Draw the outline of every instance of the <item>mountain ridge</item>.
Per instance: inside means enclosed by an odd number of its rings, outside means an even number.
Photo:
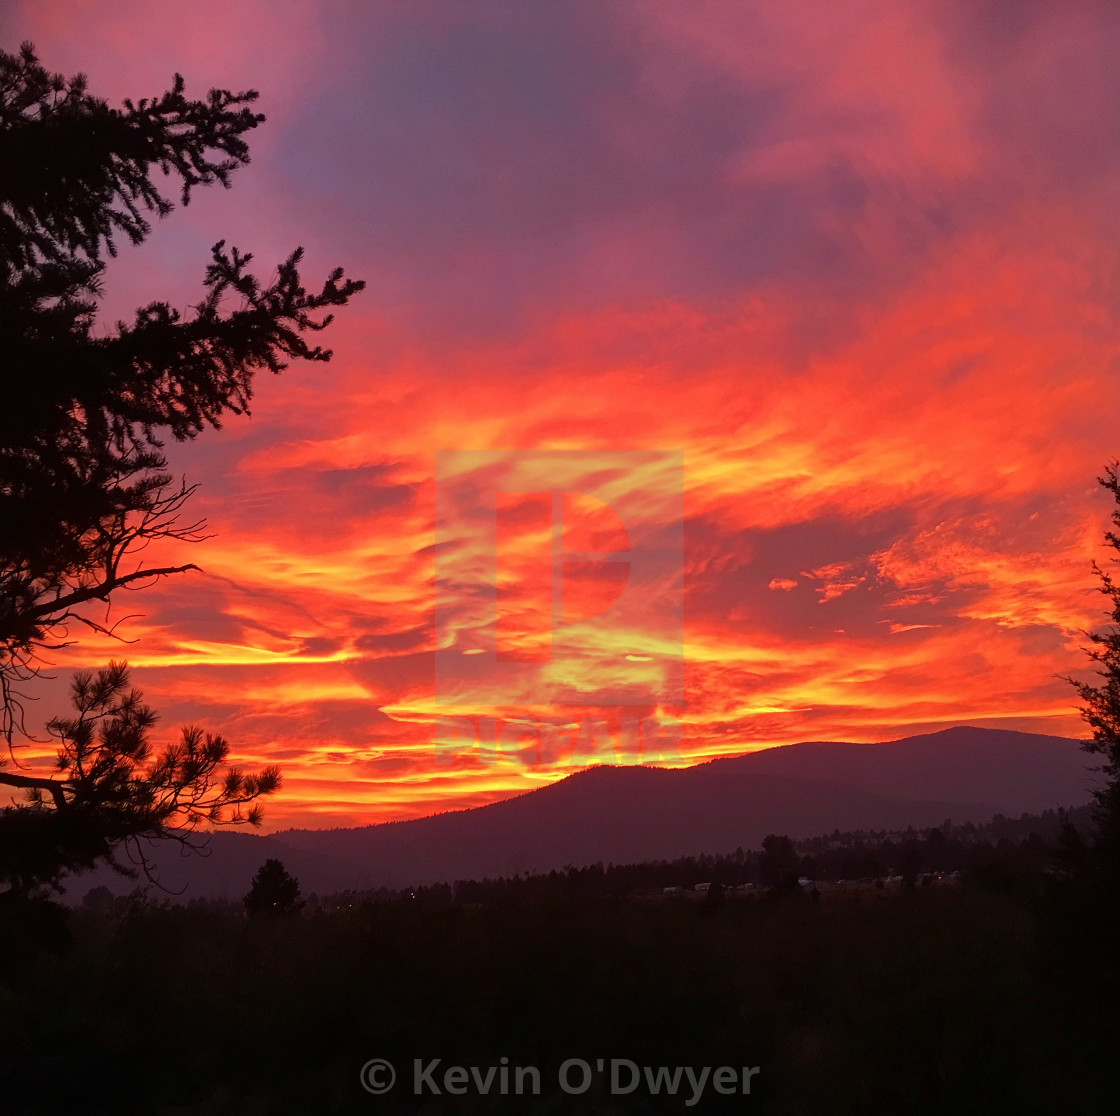
[[[210,856],[185,859],[156,852],[161,881],[186,897],[239,897],[264,858],[275,856],[300,880],[305,893],[408,886],[602,863],[626,863],[757,847],[769,832],[800,838],[840,830],[924,828],[945,820],[986,822],[999,812],[1013,816],[1086,803],[1091,796],[1091,777],[1078,740],[1012,731],[960,726],[875,744],[811,741],[709,760],[683,768],[630,765],[593,765],[548,785],[489,804],[395,822],[324,830],[288,829],[264,836],[216,832],[210,838]],[[72,892],[102,884],[119,893],[135,885],[100,869],[73,881]]]

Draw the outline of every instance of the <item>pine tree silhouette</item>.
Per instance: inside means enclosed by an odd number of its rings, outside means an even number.
[[[251,887],[244,900],[247,911],[251,917],[297,913],[304,905],[297,880],[287,872],[280,859],[268,858],[253,879]]]
[[[1120,583],[1114,575],[1094,561],[1093,568],[1100,581],[1099,591],[1108,598],[1111,608],[1111,625],[1100,631],[1088,633],[1091,644],[1086,650],[1091,661],[1097,665],[1098,684],[1068,679],[1076,688],[1082,700],[1081,715],[1092,729],[1092,738],[1083,745],[1090,754],[1103,758],[1099,768],[1104,776],[1104,783],[1096,792],[1096,837],[1094,851],[1099,866],[1113,883],[1120,879]],[[1116,552],[1115,564],[1120,564],[1120,463],[1115,461],[1106,466],[1105,474],[1097,480],[1115,499],[1117,506],[1110,514],[1116,529],[1105,531],[1105,543]]]
[[[178,74],[169,92],[115,109],[87,92],[84,75],[68,78],[46,71],[27,42],[17,54],[0,53],[0,717],[9,744],[22,723],[18,684],[35,673],[42,649],[62,643],[74,621],[106,633],[110,628],[82,606],[109,601],[113,593],[196,567],[146,565],[140,554],[154,539],[204,539],[203,524],[178,519],[193,488],[167,474],[162,439],[189,440],[229,415],[247,412],[257,371],[280,372],[289,360],[329,361],[330,351],[309,341],[363,285],[334,269],[318,291],[305,289],[299,273],[302,249],[292,252],[266,284],[248,270],[253,256],[219,242],[213,247],[200,301],[186,314],[159,300],[136,310],[132,322],[100,323],[96,316],[106,262],[122,238],[139,245],[151,232],[148,216],[165,217],[174,207],[161,190],[178,181],[184,206],[195,187],[229,183],[232,172],[249,160],[245,135],[265,119],[250,108],[258,94],[215,89],[203,100],[188,100]]]

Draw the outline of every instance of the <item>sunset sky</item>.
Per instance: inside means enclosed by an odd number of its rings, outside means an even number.
[[[240,763],[280,763],[286,787],[268,807],[266,828],[372,823],[480,803],[545,784],[591,762],[693,761],[806,739],[882,740],[963,723],[1080,735],[1073,692],[1058,676],[1081,667],[1082,630],[1104,619],[1090,568],[1111,505],[1094,480],[1120,449],[1120,12],[1116,3],[373,2],[89,3],[24,0],[0,14],[3,48],[31,39],[48,69],[88,73],[91,91],[112,101],[159,94],[180,71],[194,97],[214,86],[259,89],[267,123],[250,135],[253,163],[161,222],[141,249],[124,248],[107,273],[103,329],[151,299],[197,303],[210,245],[222,238],[252,252],[264,275],[297,244],[306,247],[309,280],[338,265],[369,284],[326,335],[335,360],[258,381],[252,414],[169,450],[172,468],[200,486],[192,504],[215,537],[171,556],[204,567],[114,603],[130,646],[81,637],[38,690],[42,716],[57,711],[71,670],[126,657],[168,737],[189,721],[226,734]],[[515,725],[502,756],[469,751],[456,726],[477,715]],[[637,744],[624,721],[680,723],[680,740]],[[553,553],[565,555],[562,628],[551,629]],[[494,577],[512,654],[493,654]],[[560,729],[538,753],[523,732],[539,715]]]

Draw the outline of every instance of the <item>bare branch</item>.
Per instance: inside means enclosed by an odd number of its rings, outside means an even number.
[[[189,563],[181,566],[144,569],[131,574],[114,577],[100,583],[55,599],[44,604],[28,609],[25,615],[31,619],[36,620],[60,611],[70,616],[67,610],[75,606],[95,599],[106,600],[113,590],[127,586],[139,580],[161,577],[201,569],[195,564]]]

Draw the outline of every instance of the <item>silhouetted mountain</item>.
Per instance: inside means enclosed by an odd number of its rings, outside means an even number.
[[[175,890],[190,885],[186,896],[240,897],[265,858],[276,857],[299,879],[304,895],[354,888],[399,887],[598,863],[626,863],[759,846],[769,832],[801,837],[839,830],[920,828],[936,825],[948,817],[959,823],[1086,803],[1092,791],[1085,753],[1072,740],[1026,733],[965,727],[878,744],[808,742],[713,761],[683,769],[599,766],[572,775],[552,785],[490,805],[409,821],[350,829],[284,831],[265,837],[216,832],[205,858],[182,858],[175,849],[157,851],[161,882]],[[133,885],[103,870],[78,878],[70,890],[78,896],[100,883],[122,893]]]
[[[983,804],[996,803],[1003,813],[1039,812],[1060,805],[1079,805],[1090,800],[1092,785],[1090,759],[1075,742],[1065,738],[997,729],[958,727],[873,745],[814,741],[774,748],[714,763],[762,773],[840,783],[890,797],[947,799],[965,803]]]

